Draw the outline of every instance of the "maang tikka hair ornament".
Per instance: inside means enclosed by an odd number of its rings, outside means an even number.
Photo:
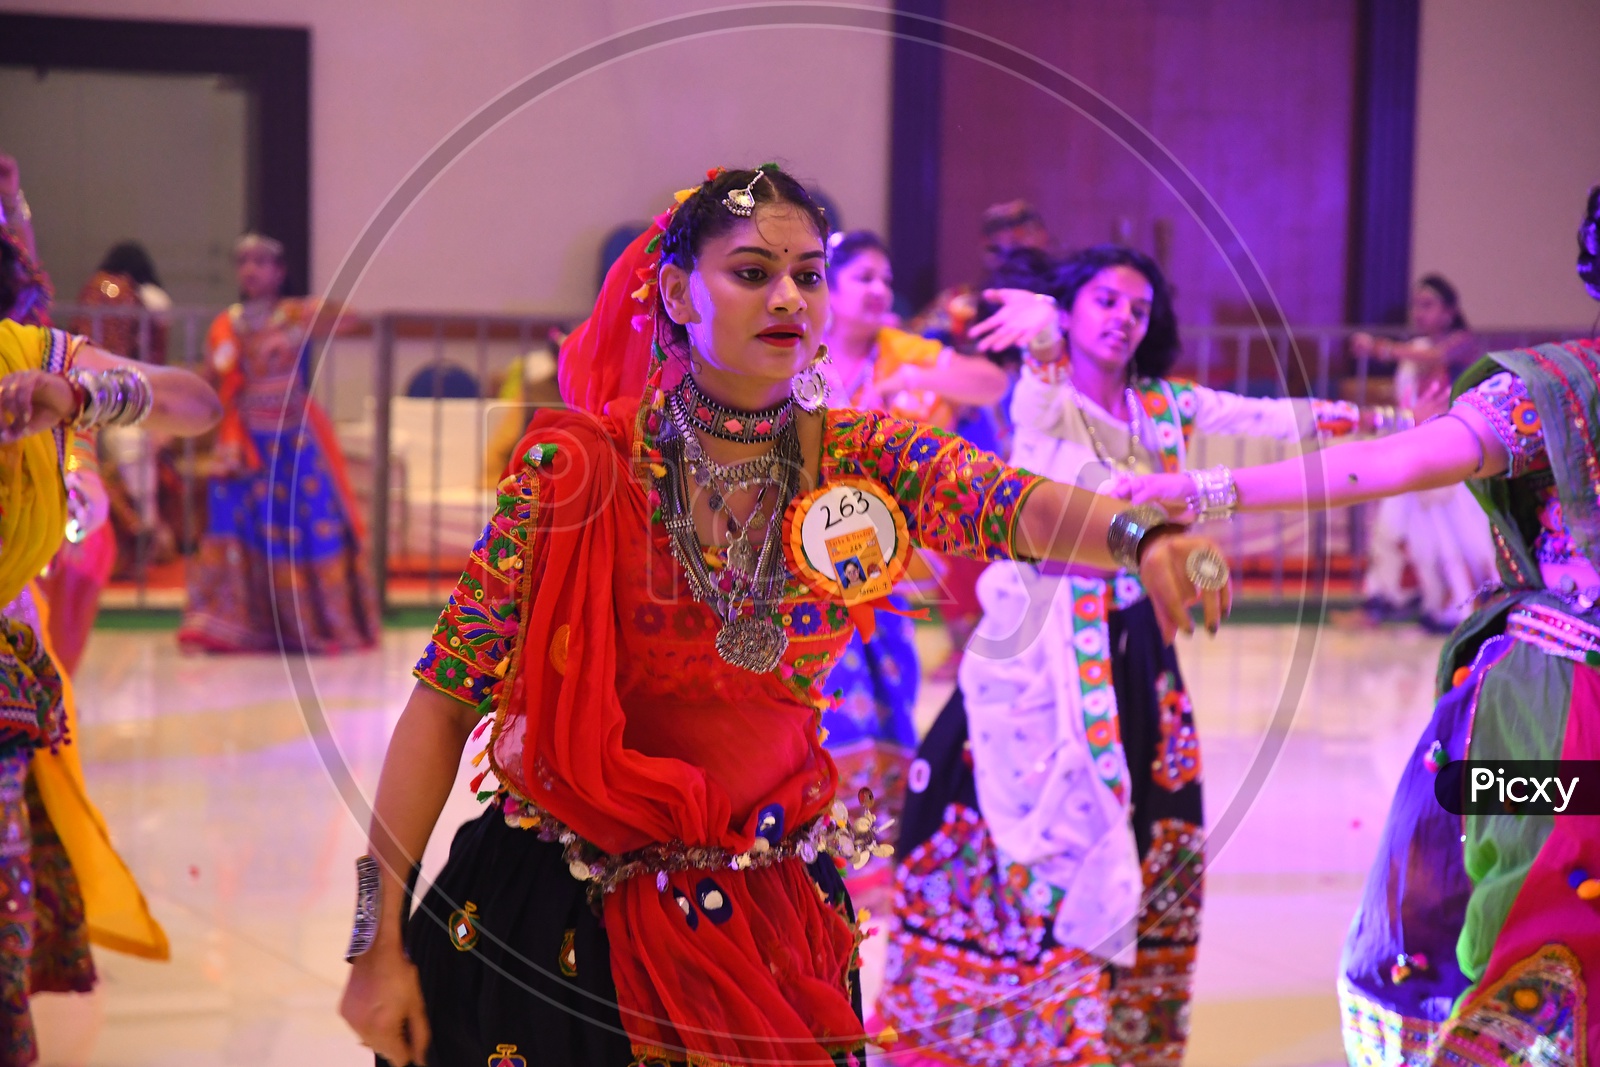
[[[758,167],[754,176],[745,187],[732,189],[723,197],[722,204],[731,214],[746,218],[751,217],[756,202],[754,192],[755,185],[766,176],[763,168]]]
[[[829,398],[829,384],[822,367],[830,362],[827,345],[818,345],[817,354],[807,366],[792,376],[790,382],[790,393],[795,403],[808,412],[813,412],[825,406]]]

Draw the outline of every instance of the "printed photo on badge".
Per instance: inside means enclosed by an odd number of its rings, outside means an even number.
[[[843,599],[847,605],[888,595],[892,588],[875,527],[868,525],[828,539],[826,543],[829,557],[839,581]]]

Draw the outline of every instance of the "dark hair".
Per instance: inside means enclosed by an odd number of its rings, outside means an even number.
[[[97,268],[103,272],[128,276],[138,285],[161,285],[153,261],[144,246],[136,241],[124,241],[113,246],[107,253]]]
[[[1070,311],[1080,290],[1102,271],[1115,266],[1130,267],[1143,275],[1151,287],[1152,296],[1149,320],[1144,339],[1134,353],[1132,364],[1137,373],[1147,378],[1161,378],[1169,372],[1181,350],[1177,320],[1170,288],[1161,269],[1152,258],[1132,248],[1114,244],[1101,244],[1075,252],[1063,259],[1056,271],[1052,293],[1063,310]]]
[[[864,252],[877,251],[888,259],[889,251],[883,240],[871,230],[836,231],[827,238],[827,271],[830,282],[835,278],[836,273]]]
[[[1020,199],[992,205],[984,211],[981,220],[981,232],[986,237],[1008,230],[1019,228],[1030,224],[1044,226],[1044,220],[1036,208],[1026,200]]]
[[[753,169],[723,171],[703,182],[678,206],[661,238],[660,261],[662,267],[671,264],[688,271],[692,270],[705,242],[728,232],[743,217],[734,214],[723,202],[731,191],[749,188],[756,205],[783,203],[793,205],[809,219],[825,245],[829,235],[829,224],[825,213],[800,182],[771,162],[758,168],[764,176],[762,181],[754,181],[758,171]],[[662,313],[658,318],[670,335],[663,340],[680,349],[687,344],[687,330]]]
[[[1421,278],[1417,284],[1419,288],[1427,288],[1433,291],[1451,313],[1452,317],[1449,328],[1454,331],[1464,330],[1469,327],[1460,307],[1458,291],[1447,279],[1435,272]]]
[[[1054,296],[1055,278],[1060,265],[1054,256],[1041,249],[1030,247],[1015,247],[1001,254],[982,282],[984,288],[1010,288],[1023,289]]]
[[[20,293],[22,261],[20,253],[8,233],[0,231],[0,318],[9,318]]]
[[[1579,249],[1576,270],[1590,296],[1600,301],[1600,184],[1590,189],[1583,221],[1578,232]]]

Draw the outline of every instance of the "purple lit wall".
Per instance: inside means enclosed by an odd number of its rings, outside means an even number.
[[[1092,0],[945,0],[944,18],[1032,51],[1105,95],[1163,142],[1213,196],[1260,262],[1290,322],[1305,325],[1338,322],[1344,318],[1355,96],[1356,0],[1126,0],[1112,5]],[[1021,196],[1038,205],[1061,248],[1120,238],[1149,252],[1158,250],[1157,228],[1166,230],[1165,258],[1179,292],[1179,315],[1188,323],[1249,321],[1241,290],[1207,236],[1142,162],[1082,115],[1009,75],[961,56],[946,54],[943,61],[937,269],[942,286],[973,279],[979,269],[977,220],[985,205]]]

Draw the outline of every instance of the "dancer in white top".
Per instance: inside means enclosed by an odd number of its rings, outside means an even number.
[[[1410,598],[1401,583],[1408,558],[1415,572],[1420,594],[1420,625],[1432,633],[1448,633],[1474,609],[1477,590],[1496,576],[1495,553],[1487,517],[1463,484],[1387,498],[1377,504],[1371,539],[1363,609],[1367,621],[1379,622],[1405,615]],[[1480,355],[1480,345],[1468,327],[1454,286],[1436,273],[1421,278],[1411,298],[1410,317],[1416,336],[1403,343],[1358,332],[1350,341],[1354,354],[1397,361],[1395,380],[1396,403],[1413,408],[1427,395],[1445,396],[1454,377]]]
[[[971,1063],[1177,1063],[1182,1058],[1198,929],[1201,828],[1200,757],[1192,713],[1172,646],[1163,641],[1141,585],[1133,575],[1078,566],[991,564],[978,584],[985,615],[962,663],[959,688],[918,750],[900,830],[897,909],[879,1015],[909,1043],[940,1057]],[[1013,463],[1092,489],[1126,472],[1183,470],[1193,430],[1292,441],[1409,424],[1409,415],[1336,401],[1244,398],[1166,376],[1179,351],[1178,330],[1167,285],[1156,263],[1132,249],[1101,245],[1073,255],[1034,286],[1058,299],[1067,346],[1042,335],[1028,357],[1011,406],[1016,429]]]

